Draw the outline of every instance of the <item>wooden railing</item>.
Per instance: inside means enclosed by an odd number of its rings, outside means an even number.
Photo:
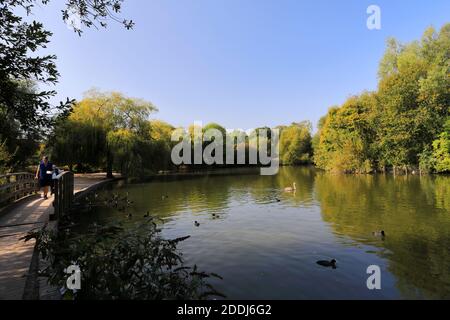
[[[53,204],[54,208],[54,214],[50,216],[50,220],[59,220],[62,216],[66,214],[71,207],[73,203],[74,191],[74,174],[71,172],[63,172],[53,181],[55,182],[54,189],[54,200]]]
[[[36,175],[29,173],[10,173],[12,174],[0,175],[0,208],[4,207],[20,199],[33,194],[37,192],[39,188],[38,181],[34,179]]]

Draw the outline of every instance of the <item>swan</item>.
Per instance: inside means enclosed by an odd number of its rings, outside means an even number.
[[[385,237],[385,231],[383,230],[379,231],[374,231],[372,234],[377,237]]]
[[[296,183],[294,182],[292,187],[287,187],[283,190],[286,192],[292,192],[296,191]]]

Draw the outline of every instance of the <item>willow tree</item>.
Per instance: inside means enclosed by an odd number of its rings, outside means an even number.
[[[172,133],[175,129],[172,125],[160,120],[151,120],[149,124],[150,128],[150,135],[152,147],[151,161],[148,162],[153,170],[154,171],[165,170],[169,169],[172,165],[171,160],[171,153],[172,147],[176,144],[171,139]]]
[[[78,169],[82,168],[86,164],[95,167],[103,166],[105,162],[106,142],[106,133],[105,129],[102,125],[88,121],[81,121],[70,118],[57,122],[52,137],[49,142],[52,158],[55,162],[68,165],[70,170],[74,170],[74,165],[77,165]]]
[[[73,111],[67,119],[61,122],[60,126],[55,130],[53,147],[55,158],[66,163],[83,163],[95,166],[102,164],[106,167],[108,177],[112,176],[114,164],[122,172],[127,173],[131,165],[140,166],[135,161],[143,162],[144,160],[140,151],[145,149],[145,145],[151,142],[149,116],[157,110],[153,104],[141,99],[131,98],[117,92],[107,93],[92,90],[86,94],[84,98],[74,106]]]

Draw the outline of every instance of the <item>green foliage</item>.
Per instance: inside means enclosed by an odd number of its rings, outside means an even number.
[[[389,39],[386,52],[380,63],[379,74],[380,79],[377,91],[350,98],[339,108],[332,108],[321,122],[318,135],[314,140],[314,159],[317,166],[324,169],[348,172],[370,172],[375,169],[381,169],[387,166],[402,166],[419,165],[425,170],[445,171],[446,160],[445,134],[441,134],[445,120],[449,116],[450,86],[450,24],[446,24],[438,34],[431,28],[427,30],[421,40],[404,45],[400,44],[394,39]],[[439,162],[439,168],[433,168]],[[435,151],[429,154],[432,147]],[[439,161],[434,157],[441,157]]]
[[[311,124],[308,122],[304,122],[300,123],[294,123],[287,127],[282,128],[280,138],[280,156],[281,164],[286,165],[294,165],[305,164],[310,161],[311,151]]]
[[[433,152],[432,156],[435,162],[434,165],[434,169],[438,172],[450,172],[450,117],[446,122],[445,131],[440,134],[438,139],[433,142]]]
[[[90,91],[85,98],[74,106],[73,111],[67,118],[60,118],[49,143],[52,149],[52,158],[59,163],[79,168],[90,167],[104,168],[111,160],[111,168],[129,176],[144,176],[149,173],[172,168],[171,157],[172,148],[176,143],[171,141],[171,136],[175,128],[167,123],[156,120],[148,120],[149,115],[157,109],[151,104],[141,100],[126,97],[119,93],[107,94],[95,91]],[[295,123],[288,127],[283,127],[282,144],[282,153],[284,165],[295,165],[309,163],[311,155],[311,124],[307,122]],[[229,136],[225,128],[216,123],[210,123],[199,129],[199,139],[203,139],[203,134],[210,129],[216,129],[223,135],[224,161],[225,164],[226,140]],[[249,152],[249,137],[243,142],[248,166]],[[191,125],[187,131],[193,138],[195,126]],[[270,130],[266,141],[270,153]],[[202,145],[203,150],[212,142],[204,141]],[[259,128],[259,130],[270,128]]]
[[[427,148],[420,154],[419,155],[419,168],[421,172],[425,173],[429,173],[433,171],[435,166],[435,162],[434,160],[432,151],[428,148]]]
[[[4,174],[8,172],[9,171],[11,158],[12,158],[7,149],[6,145],[6,141],[2,142],[0,142],[0,174]]]
[[[150,135],[152,140],[157,141],[161,141],[166,144],[169,148],[171,144],[171,136],[174,129],[175,128],[171,125],[163,121],[157,120],[151,120],[150,123]]]
[[[158,110],[152,104],[141,99],[129,98],[118,92],[104,93],[93,90],[87,93],[84,99],[74,106],[73,111],[67,119],[61,119],[55,129],[50,143],[54,160],[71,166],[75,164],[83,166],[87,165],[100,168],[105,168],[111,173],[113,169],[130,176],[141,176],[148,172],[153,172],[159,169],[164,169],[169,162],[171,146],[170,135],[173,128],[169,125],[160,121],[149,121],[150,114]]]
[[[53,33],[46,31],[42,23],[35,21],[28,22],[22,16],[32,17],[34,7],[41,4],[46,5],[49,0],[0,0],[0,138],[8,140],[6,146],[9,153],[14,155],[12,161],[16,167],[25,167],[36,152],[42,137],[42,133],[53,127],[55,120],[61,116],[67,116],[74,101],[69,99],[56,105],[50,103],[51,98],[56,97],[56,91],[52,90],[47,91],[38,89],[42,85],[47,86],[57,84],[60,75],[56,67],[56,56],[51,54],[41,55],[42,49],[46,48]],[[70,13],[76,12],[79,16],[82,24],[87,27],[100,25],[105,27],[108,20],[119,20],[115,15],[120,12],[123,0],[101,0],[93,2],[86,0],[65,0],[66,9],[62,10],[62,18],[67,21]],[[128,20],[122,20],[123,25],[128,29],[133,26],[133,22]],[[80,35],[82,30],[75,29]]]
[[[19,120],[15,118],[13,114],[4,105],[0,104],[0,140],[4,145],[5,150],[12,156],[9,162],[11,169],[16,171],[16,168],[22,168],[29,164],[39,146],[38,142],[41,136],[41,134],[37,131],[35,127],[29,127],[24,129]],[[21,90],[32,92],[34,89],[34,83],[23,81],[20,85]]]
[[[376,97],[374,93],[365,93],[360,96],[350,97],[341,108],[331,108],[319,127],[319,137],[315,144],[315,148],[314,161],[318,166],[327,170],[331,170],[349,172],[370,172],[372,168],[370,159],[375,152],[373,145],[375,137],[374,129],[372,125],[373,120],[370,116]]]
[[[97,124],[92,124],[80,122],[70,118],[61,120],[55,126],[54,132],[49,144],[52,150],[51,154],[53,159],[59,163],[66,164],[72,169],[74,165],[87,164],[94,166],[102,166],[106,149],[106,134],[104,128]]]
[[[63,103],[54,110],[49,102],[50,98],[56,95],[56,91],[45,91],[29,90],[29,85],[23,85],[24,82],[30,82],[46,84],[56,84],[59,76],[55,63],[56,58],[54,55],[36,56],[35,52],[46,47],[52,34],[45,30],[41,23],[34,21],[30,23],[24,22],[23,18],[15,14],[21,8],[25,8],[29,13],[35,1],[26,1],[0,0],[0,108],[4,109],[7,115],[15,119],[22,130],[27,131],[51,124],[50,111],[66,111],[70,106],[70,101]]]
[[[156,171],[169,169],[172,165],[171,160],[171,152],[173,144],[171,140],[171,136],[173,131],[175,130],[174,127],[167,123],[159,120],[153,120],[149,122],[151,143],[151,154],[147,158],[147,163],[151,163],[151,170]]]
[[[190,237],[185,237],[172,240],[165,240],[160,235],[160,231],[155,223],[150,219],[146,223],[140,224],[133,228],[125,230],[117,226],[101,226],[94,224],[87,231],[80,234],[75,232],[71,229],[66,229],[56,232],[44,229],[28,234],[24,240],[36,239],[38,250],[44,259],[49,262],[48,267],[41,271],[41,275],[46,276],[50,284],[62,288],[66,286],[67,274],[63,271],[69,266],[75,264],[80,266],[82,289],[73,294],[67,290],[64,297],[79,300],[123,300],[204,299],[214,296],[223,296],[212,287],[206,280],[211,277],[219,277],[213,273],[209,274],[198,270],[196,266],[190,267],[184,264],[181,254],[177,249],[177,245]]]
[[[234,166],[246,165],[245,166],[255,165],[255,163],[250,163],[250,154],[255,154],[257,159],[260,159],[259,147],[265,144],[267,145],[267,153],[271,155],[272,132],[270,127],[263,127],[257,128],[250,132],[245,132],[241,130],[235,130],[228,133],[224,127],[216,123],[210,123],[200,128],[194,124],[189,126],[187,132],[190,136],[192,143],[192,150],[194,149],[195,139],[198,142],[205,138],[203,135],[208,130],[213,129],[217,130],[222,134],[224,146],[223,152],[224,156],[223,163],[226,163],[226,142],[232,142],[234,149]],[[276,129],[280,130],[280,158],[283,165],[300,165],[310,163],[312,151],[311,140],[311,124],[307,121],[304,122],[293,123],[289,126],[277,126]],[[242,150],[245,155],[245,162],[239,163],[236,162],[238,151]],[[203,149],[212,142],[204,141],[202,142]],[[198,133],[194,136],[195,129]],[[192,164],[194,157],[192,152]],[[232,166],[228,163],[227,166]]]
[[[213,129],[220,131],[222,135],[224,138],[224,140],[226,136],[226,132],[225,128],[220,125],[216,123],[209,123],[203,127],[203,132],[206,132],[208,130],[215,130]]]

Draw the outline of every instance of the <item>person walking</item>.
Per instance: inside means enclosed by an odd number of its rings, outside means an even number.
[[[39,180],[39,185],[41,189],[42,187],[43,193],[43,197],[44,199],[48,199],[48,195],[49,189],[52,185],[53,180],[52,179],[53,169],[53,165],[49,160],[48,156],[44,156],[41,161],[36,172],[36,176],[35,178]]]

